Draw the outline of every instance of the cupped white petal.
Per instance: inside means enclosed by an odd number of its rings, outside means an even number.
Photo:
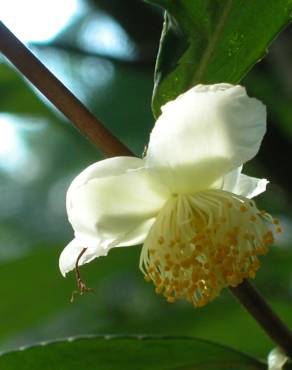
[[[266,190],[267,184],[270,182],[266,179],[260,179],[241,174],[238,181],[236,185],[232,191],[233,193],[244,196],[248,198],[252,198],[260,194]]]
[[[114,246],[131,245],[140,244],[145,238],[149,229],[154,221],[156,216],[169,195],[167,189],[158,183],[143,167],[144,163],[142,159],[127,157],[117,157],[95,163],[80,174],[72,183],[67,194],[67,206],[68,218],[73,227],[78,243],[86,247],[95,249],[101,247],[107,250]]]
[[[85,247],[79,243],[76,239],[73,239],[63,250],[60,256],[59,261],[59,267],[62,274],[65,277],[67,273],[71,271],[75,268],[77,259]],[[100,256],[104,256],[108,253],[106,250],[100,247],[95,248],[88,248],[83,254],[78,262],[78,265],[82,265],[91,261],[95,258]]]
[[[110,176],[116,176],[124,173],[130,170],[139,168],[144,167],[144,162],[140,158],[123,156],[124,157],[116,157],[103,160],[94,163],[90,165],[81,172],[78,176],[74,178],[68,190],[67,197],[67,201],[70,196],[70,191],[75,189],[80,186],[86,184],[90,180],[94,178],[104,178]]]
[[[193,192],[210,187],[215,181],[252,158],[257,152],[266,130],[266,108],[261,102],[248,96],[244,87],[227,84],[217,84],[213,85],[198,85],[162,107],[162,113],[155,125],[151,134],[147,154],[145,158],[146,166],[153,169],[164,182],[170,187],[173,192]]]

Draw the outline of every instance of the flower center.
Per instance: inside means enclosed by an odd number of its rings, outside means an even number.
[[[282,232],[279,222],[264,211],[258,211],[254,201],[222,190],[208,190],[192,195],[178,195],[171,198],[160,212],[155,223],[152,227],[142,249],[140,260],[140,268],[144,274],[147,281],[153,281],[156,287],[156,292],[164,295],[169,302],[173,302],[178,299],[187,299],[196,307],[201,307],[216,297],[224,287],[238,285],[246,278],[254,278],[259,265],[258,255],[267,254],[268,246],[274,242],[274,232],[278,233]]]

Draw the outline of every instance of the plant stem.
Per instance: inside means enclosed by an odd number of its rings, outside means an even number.
[[[129,149],[125,146],[114,136],[109,131],[101,122],[97,120],[81,102],[49,71],[0,21],[0,50],[32,84],[38,88],[64,115],[68,117],[77,128],[99,149],[107,156],[124,155],[133,155]],[[288,356],[292,357],[292,335],[290,331],[273,311],[256,289],[246,280],[243,283],[235,288],[230,288],[231,291],[277,345],[281,347]]]
[[[78,99],[49,71],[13,34],[0,20],[0,50],[5,56],[48,100],[60,111],[107,157],[122,155],[133,155],[130,150],[117,139]]]
[[[267,303],[256,288],[247,280],[244,280],[241,284],[236,287],[230,287],[230,290],[233,294],[245,308],[254,318],[262,328],[279,347],[292,359],[292,333],[285,325],[279,317],[274,313],[272,309]]]

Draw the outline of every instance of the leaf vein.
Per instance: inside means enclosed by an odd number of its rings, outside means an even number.
[[[202,77],[205,71],[208,64],[208,62],[215,48],[216,43],[223,29],[223,27],[228,16],[230,12],[233,1],[234,0],[228,0],[228,1],[222,14],[216,27],[208,45],[206,48],[204,53],[201,59],[201,62],[194,76],[192,83],[198,83]]]

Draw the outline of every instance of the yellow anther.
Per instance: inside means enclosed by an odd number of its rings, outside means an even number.
[[[259,266],[260,268],[260,263],[258,259],[257,259],[253,261],[251,266],[253,266],[251,267],[255,270],[258,270]]]
[[[263,246],[259,246],[257,249],[257,251],[259,255],[263,255],[267,253],[268,252],[268,248],[264,245]]]
[[[165,240],[164,240],[163,236],[160,236],[158,240],[158,242],[161,246],[163,244]]]
[[[248,272],[248,274],[249,278],[250,278],[254,279],[256,275],[255,271],[252,270]]]
[[[155,279],[155,283],[156,285],[160,285],[162,282],[161,277],[160,279],[159,277]]]
[[[247,211],[247,207],[243,205],[240,207],[240,211],[243,213]]]
[[[279,225],[280,223],[279,219],[275,218],[274,218],[272,222],[273,222],[274,225]]]
[[[192,262],[190,259],[185,259],[187,260],[183,260],[180,264],[182,267],[187,268],[191,266]]]
[[[263,240],[263,244],[267,246],[274,243],[274,237],[272,232],[270,231],[268,231],[265,235],[264,233]],[[281,230],[282,233],[282,228],[280,228]]]
[[[203,246],[201,245],[196,245],[196,251],[198,252],[202,252],[203,250]]]
[[[257,219],[255,215],[253,215],[250,217],[250,221],[255,222]]]
[[[198,300],[197,301],[195,304],[196,307],[204,307],[202,306],[206,305],[207,301],[206,299],[202,298]]]
[[[198,285],[200,289],[204,289],[206,286],[206,284],[204,280],[200,280],[198,283]]]
[[[161,287],[156,287],[155,289],[155,293],[158,294],[160,294],[162,292],[163,288],[163,286],[159,286]]]
[[[205,239],[205,234],[204,233],[201,233],[197,234],[197,241]]]
[[[176,301],[175,297],[171,296],[168,296],[167,298],[167,302],[172,303],[174,303]]]
[[[150,282],[151,281],[151,277],[148,275],[144,275],[144,277],[145,281]]]
[[[280,226],[276,228],[276,233],[282,233],[283,231],[282,226],[281,228]]]

